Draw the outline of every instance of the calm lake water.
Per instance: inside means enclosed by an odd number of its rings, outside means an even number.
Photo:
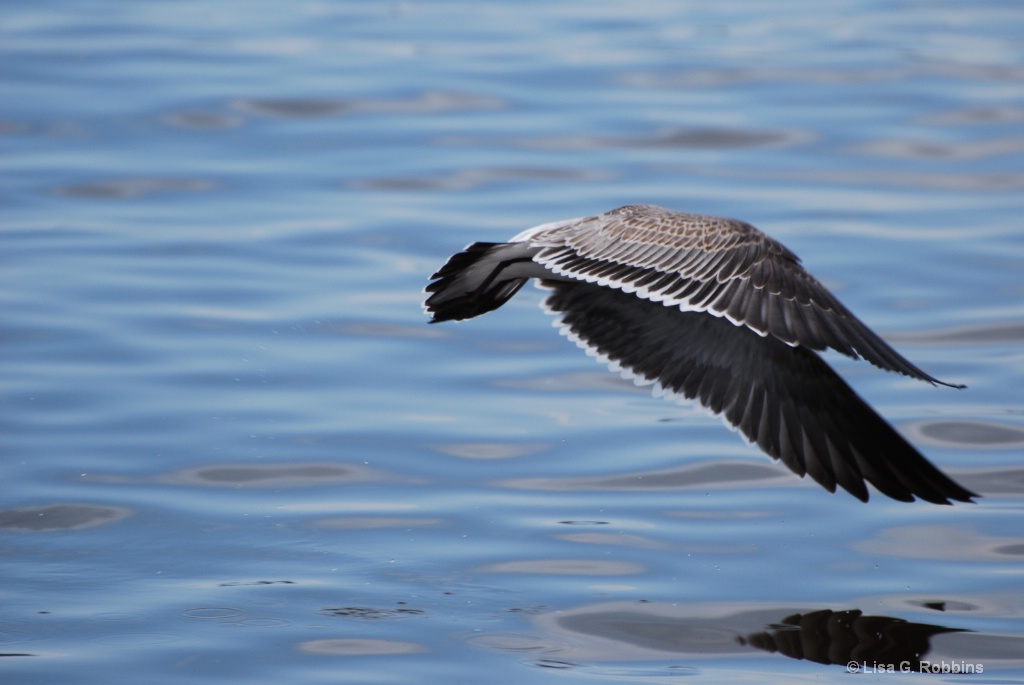
[[[0,11],[0,483],[0,655],[2,683],[506,683],[849,682],[848,661],[870,676],[910,658],[974,674],[894,675],[916,682],[1024,683],[1024,41],[1024,4],[980,2],[806,2],[90,2],[8,0]],[[427,277],[466,242],[505,239],[531,225],[637,202],[746,219],[783,241],[865,321],[928,372],[969,389],[938,388],[829,356],[846,379],[934,462],[983,498],[951,507],[834,495],[789,473],[704,412],[651,397],[558,336],[531,286],[500,311],[467,323],[428,326],[420,306]]]

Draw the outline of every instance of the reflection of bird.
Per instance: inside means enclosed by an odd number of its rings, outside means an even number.
[[[922,658],[931,650],[930,641],[931,636],[964,631],[960,629],[917,623],[884,616],[864,616],[860,610],[836,611],[826,610],[791,615],[764,631],[738,638],[739,642],[770,652],[777,652],[795,659],[802,659],[824,664],[839,664],[877,672],[889,668],[904,672],[917,672],[922,670]]]
[[[525,231],[506,243],[474,243],[450,259],[432,278],[424,307],[434,322],[468,319],[500,307],[531,277],[550,290],[544,306],[559,316],[563,333],[624,374],[655,385],[666,393],[699,401],[800,476],[807,474],[833,493],[838,485],[865,502],[868,498],[865,479],[891,498],[910,502],[916,497],[932,502],[969,501],[975,496],[936,469],[865,403],[815,352],[830,348],[878,367],[946,386],[905,359],[855,317],[803,267],[792,252],[751,225],[735,220],[675,212],[652,206],[626,206],[599,216],[552,222]]]

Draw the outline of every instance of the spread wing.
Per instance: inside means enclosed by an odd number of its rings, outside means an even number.
[[[773,458],[782,460],[795,474],[808,474],[832,493],[837,485],[865,502],[868,498],[865,480],[893,499],[911,501],[916,497],[932,502],[949,504],[949,500],[970,501],[973,494],[945,476],[868,406],[821,358],[804,346],[793,347],[772,336],[763,337],[746,328],[703,312],[682,311],[593,282],[550,280],[541,283],[551,290],[544,307],[559,315],[562,332],[608,362],[680,396],[697,401],[719,415]]]
[[[800,264],[798,257],[781,244],[749,224],[735,220],[677,212],[644,205],[622,207],[597,217],[540,226],[515,238],[540,249],[533,259],[557,276],[597,284],[690,312],[706,312],[787,344],[820,351],[828,347],[852,357],[860,357],[881,368],[934,383],[950,385],[931,377],[898,353],[860,321]]]

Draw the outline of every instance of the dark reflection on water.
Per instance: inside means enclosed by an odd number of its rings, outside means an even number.
[[[400,607],[389,609],[369,607],[350,606],[321,609],[320,614],[325,616],[341,618],[350,618],[364,620],[383,620],[399,618],[405,618],[424,615],[428,612],[423,610],[409,607]]]
[[[519,479],[503,481],[503,487],[543,490],[643,490],[666,488],[671,489],[705,489],[709,487],[731,487],[779,485],[792,478],[788,471],[779,466],[721,458],[713,461],[694,463],[663,471],[636,473],[607,477],[594,477],[574,478],[564,477]]]
[[[215,130],[235,128],[244,124],[242,117],[225,115],[219,112],[196,110],[184,110],[166,114],[160,120],[167,125],[189,129],[206,130]]]
[[[88,528],[119,521],[133,513],[125,507],[78,504],[68,503],[0,510],[0,529],[37,532]]]
[[[980,106],[950,111],[925,117],[925,123],[963,125],[978,124],[982,125],[997,123],[1016,122],[1024,120],[1024,109],[1006,106],[1002,107]]]
[[[415,643],[384,639],[362,638],[332,638],[305,642],[299,645],[300,650],[307,653],[334,656],[400,655],[414,654],[428,651],[426,647]]]
[[[382,98],[370,98],[343,100],[304,98],[251,98],[235,100],[233,107],[240,111],[268,116],[294,119],[319,118],[353,113],[372,114],[397,114],[414,115],[466,110],[485,110],[502,108],[504,104],[499,100],[478,94],[440,91],[427,91],[411,97],[390,99]]]
[[[243,111],[286,118],[301,118],[331,116],[349,111],[354,107],[350,103],[339,101],[303,99],[285,99],[253,99],[236,101],[235,107]]]
[[[707,128],[672,130],[646,138],[612,139],[607,144],[618,146],[671,148],[720,149],[777,146],[793,144],[807,139],[807,135],[782,132]]]
[[[663,72],[652,72],[640,70],[630,72],[621,80],[628,85],[643,88],[655,86],[663,87],[716,88],[728,86],[770,83],[780,87],[787,83],[814,84],[838,84],[894,83],[938,74],[967,79],[977,78],[1016,82],[1024,79],[1024,69],[1016,65],[1003,68],[982,65],[932,62],[913,66],[895,66],[889,69],[877,69],[864,65],[857,69],[837,69],[796,66],[786,67],[763,67],[749,66],[707,69],[667,70]],[[968,121],[986,121],[985,117]],[[1020,111],[1011,106],[1009,112]]]
[[[981,470],[970,473],[965,479],[971,486],[979,489],[984,492],[1005,497],[1024,497],[1024,468],[1014,468]]]
[[[921,671],[922,658],[929,654],[931,637],[943,633],[964,632],[960,629],[905,621],[901,619],[882,616],[866,616],[859,610],[834,611],[825,609],[808,613],[800,613],[785,617],[767,630],[737,638],[740,643],[795,659],[802,659],[824,664],[847,665],[851,662],[862,664],[864,668],[892,665],[899,671]]]
[[[933,330],[922,334],[902,333],[895,339],[920,344],[960,344],[964,343],[985,344],[1019,343],[1024,341],[1024,323],[1016,321],[1009,321],[1001,322],[995,321],[966,326]]]
[[[872,142],[863,146],[860,151],[866,154],[896,157],[968,159],[1000,155],[1013,155],[1024,151],[1024,138],[1010,138],[999,140],[989,140],[982,143],[957,144],[917,140],[911,141],[901,140]]]
[[[341,483],[367,481],[380,478],[381,474],[362,466],[325,463],[326,464],[275,464],[237,465],[229,464],[213,466],[206,466],[176,473],[163,478],[163,481],[189,485],[266,487],[297,486],[325,483]]]
[[[56,194],[85,199],[120,199],[135,198],[158,193],[201,192],[215,190],[216,184],[205,180],[181,178],[146,178],[135,177],[131,178],[117,179],[62,186],[53,189]]]
[[[534,137],[503,139],[492,139],[469,136],[448,136],[441,139],[444,144],[455,146],[499,145],[517,148],[547,150],[567,150],[582,151],[621,148],[644,148],[694,150],[754,149],[795,145],[811,140],[812,136],[807,132],[739,129],[705,127],[695,128],[673,128],[645,135],[615,137],[607,136],[559,136],[555,138]]]
[[[749,608],[725,604],[682,605],[640,601],[591,605],[540,616],[535,621],[553,642],[546,648],[558,651],[566,663],[680,658],[723,659],[746,655],[758,650],[794,659],[847,667],[850,671],[877,672],[892,670],[899,672],[931,671],[940,661],[975,664],[988,658],[990,673],[996,660],[1022,661],[1024,639],[968,630],[959,627],[911,621],[902,618],[866,613],[858,609],[793,610],[782,607]],[[524,638],[491,637],[480,641],[488,646],[501,649],[526,649],[531,643]],[[944,636],[940,645],[933,644],[936,636]],[[533,648],[544,649],[535,640]]]
[[[606,173],[568,168],[490,167],[461,169],[450,173],[432,173],[426,176],[411,178],[385,178],[357,181],[352,184],[353,188],[372,190],[445,191],[467,191],[488,186],[520,181],[571,182],[594,181],[609,177]]]
[[[962,420],[945,420],[916,423],[906,427],[908,431],[912,431],[933,444],[961,446],[1003,448],[1024,447],[1024,429],[1008,425],[1002,425],[994,423]]]

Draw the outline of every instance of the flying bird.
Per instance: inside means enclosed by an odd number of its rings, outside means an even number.
[[[868,501],[866,482],[897,501],[970,502],[976,495],[944,475],[869,406],[816,354],[828,348],[878,367],[937,385],[962,388],[936,379],[905,359],[857,318],[802,266],[797,255],[752,225],[738,220],[673,211],[650,205],[628,205],[597,216],[551,222],[526,230],[505,243],[475,242],[450,258],[431,278],[424,307],[432,323],[473,318],[502,306],[532,277],[550,291],[543,306],[558,317],[562,333],[617,370],[668,395],[699,402],[799,476],[809,475],[831,493],[839,486],[862,501]]]

